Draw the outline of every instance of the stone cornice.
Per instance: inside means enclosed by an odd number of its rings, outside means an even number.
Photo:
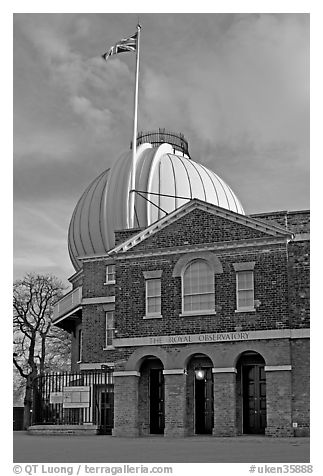
[[[173,254],[183,254],[192,252],[209,251],[217,251],[219,252],[233,249],[237,249],[241,250],[254,247],[262,247],[283,244],[290,240],[285,237],[267,237],[265,238],[259,238],[229,241],[214,243],[208,243],[196,245],[183,246],[164,248],[159,248],[158,251],[154,250],[144,250],[128,251],[127,254],[122,253],[114,255],[114,261],[138,257],[142,257],[159,256]],[[84,256],[77,258],[85,262],[92,261],[106,261],[109,257],[108,253],[105,254]]]
[[[157,250],[146,250],[128,251],[126,254],[122,253],[115,255],[115,261],[119,260],[130,259],[140,257],[150,257],[174,254],[184,254],[192,252],[209,251],[221,252],[228,250],[237,249],[241,250],[254,247],[263,247],[284,244],[289,240],[285,237],[268,237],[263,238],[229,241],[216,243],[174,247],[164,248],[160,248]]]
[[[98,297],[86,298],[82,298],[82,302],[81,300],[82,305],[95,304],[96,304],[115,303],[115,296],[106,296],[104,297]]]

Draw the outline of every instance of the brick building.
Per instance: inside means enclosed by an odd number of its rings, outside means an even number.
[[[138,227],[132,230],[127,226],[130,167],[129,153],[123,155],[111,171],[104,172],[88,187],[75,208],[69,231],[69,250],[76,272],[70,279],[74,289],[56,305],[55,323],[72,333],[72,372],[109,371],[109,389],[102,390],[96,404],[109,419],[113,436],[135,436],[158,434],[174,437],[202,434],[229,436],[252,433],[273,436],[309,435],[309,211],[280,212],[246,215],[239,201],[232,191],[218,176],[190,159],[186,142],[182,135],[166,135],[160,132],[147,134],[137,150],[136,215]],[[92,402],[94,407],[94,389],[92,384]],[[101,423],[92,419],[93,426]]]

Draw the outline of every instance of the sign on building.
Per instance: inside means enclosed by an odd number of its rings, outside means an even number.
[[[90,386],[76,386],[72,387],[63,387],[63,408],[86,408],[90,407]]]
[[[51,392],[50,395],[50,404],[59,404],[63,403],[63,392]]]

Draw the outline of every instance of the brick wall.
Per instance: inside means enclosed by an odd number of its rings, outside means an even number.
[[[216,315],[182,317],[181,278],[173,278],[172,275],[175,264],[182,255],[170,255],[159,258],[142,258],[122,260],[118,260],[116,264],[116,318],[119,337],[140,336],[188,333],[217,332],[233,331],[238,327],[249,330],[289,327],[288,312],[288,300],[287,259],[285,247],[276,246],[269,249],[250,250],[246,253],[217,253],[223,268],[223,273],[215,276]],[[236,274],[233,267],[234,262],[255,261],[255,298],[261,302],[260,307],[254,312],[236,313]],[[162,319],[142,319],[145,314],[145,283],[143,271],[162,269]]]
[[[237,330],[280,329],[292,327],[309,327],[309,243],[305,241],[289,242],[287,254],[285,244],[269,245],[265,247],[231,250],[215,253],[222,263],[223,273],[215,275],[216,315],[181,317],[182,308],[181,293],[181,278],[172,278],[174,266],[182,254],[171,253],[156,257],[135,257],[116,260],[116,286],[104,284],[107,261],[101,260],[84,262],[83,298],[116,295],[116,323],[117,337],[126,337],[232,331]],[[85,361],[102,360],[103,339],[105,324],[103,307],[88,305],[83,307],[84,338],[86,345],[84,352]],[[260,301],[260,305],[255,312],[236,312],[236,275],[232,263],[255,260],[255,299]],[[174,234],[173,242],[192,241],[201,228],[206,229],[203,235],[206,241],[210,239],[211,227],[202,227],[201,215],[205,221],[210,215],[196,210],[189,215],[190,226],[183,231],[184,222],[179,226],[178,222],[157,234],[136,247],[146,245],[159,247],[164,245],[164,240]],[[143,272],[162,269],[162,319],[143,319],[145,312],[145,282]],[[222,236],[231,237],[242,228],[245,235],[249,230],[251,238],[255,231],[222,219]],[[294,218],[304,219],[303,213],[296,214]]]
[[[162,248],[172,248],[170,247],[193,245],[203,243],[211,243],[252,238],[260,238],[268,235],[262,232],[232,221],[195,208],[193,211],[158,232],[143,242],[135,246],[132,250],[154,250]]]
[[[110,264],[111,260],[103,260],[91,261],[83,262],[83,280],[82,297],[85,298],[99,297],[110,296],[114,296],[115,292],[115,285],[105,285],[106,277],[106,267],[108,262]]]
[[[108,261],[103,259],[84,261],[83,276],[83,298],[92,298],[116,295],[116,323],[117,337],[142,337],[147,336],[219,332],[293,328],[309,327],[309,241],[299,241],[282,244],[272,244],[215,252],[222,265],[223,272],[215,275],[216,315],[181,317],[181,278],[173,277],[174,266],[183,255],[176,247],[185,247],[189,254],[189,247],[197,244],[265,237],[263,233],[218,217],[196,210],[131,249],[131,258],[121,254],[116,261],[116,285],[105,285],[105,272]],[[235,363],[222,360],[250,349],[257,351],[264,356],[267,365],[292,365],[293,372],[268,372],[268,435],[309,434],[309,343],[303,339],[298,341],[292,340],[262,341],[250,343],[237,342],[218,345],[201,345],[198,350],[212,357],[213,365],[232,367]],[[137,377],[116,378],[116,426],[120,434],[129,430],[132,435],[148,433],[147,397],[147,383],[142,377],[139,386]],[[83,328],[83,362],[115,362],[115,369],[123,370],[130,356],[137,348],[122,348],[105,351],[105,312],[102,303],[83,306],[82,324]],[[188,375],[165,375],[165,395],[166,409],[165,434],[173,437],[193,433],[193,421],[189,415],[193,399]],[[220,399],[215,406],[223,412],[215,415],[217,435],[222,435],[242,431],[239,410],[239,385],[234,374],[214,374],[215,392]],[[236,275],[232,263],[255,261],[255,299],[260,301],[260,307],[254,312],[236,313]],[[145,312],[145,288],[144,271],[162,270],[162,319],[143,319]],[[305,212],[286,213],[280,212],[256,217],[282,226],[287,223],[289,229],[296,233],[307,233],[309,228],[309,214]],[[186,346],[164,346],[169,358],[168,365],[174,364],[178,355]],[[169,253],[158,256],[138,256],[141,251],[154,252],[161,248],[169,248]],[[127,239],[130,233],[120,231],[119,240]],[[221,419],[221,413],[230,424],[226,429]],[[298,423],[297,431],[291,428],[292,420]],[[73,351],[75,356],[77,340],[73,339]],[[178,391],[178,399],[173,397]]]
[[[293,371],[292,374],[292,421],[297,423],[297,428],[293,430],[296,436],[309,436],[310,414],[310,344],[309,340],[300,339],[291,341],[291,355]]]
[[[309,210],[304,210],[302,211],[293,211],[295,212],[285,211],[273,212],[258,214],[254,214],[249,216],[265,221],[274,225],[278,225],[289,230],[294,233],[310,233],[310,214]]]
[[[289,287],[288,285],[289,295],[290,317],[291,327],[296,328],[309,327],[310,319],[310,245],[309,241],[299,241],[295,242],[290,242],[288,249],[288,265]]]
[[[125,241],[131,237],[138,233],[143,229],[141,228],[131,228],[133,229],[116,230],[115,233],[115,246]]]

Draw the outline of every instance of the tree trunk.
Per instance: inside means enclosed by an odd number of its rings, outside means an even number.
[[[29,374],[26,380],[26,387],[24,401],[24,428],[26,431],[31,424],[32,422],[31,418],[32,416],[33,389],[33,383],[34,379],[32,375],[33,374]]]

